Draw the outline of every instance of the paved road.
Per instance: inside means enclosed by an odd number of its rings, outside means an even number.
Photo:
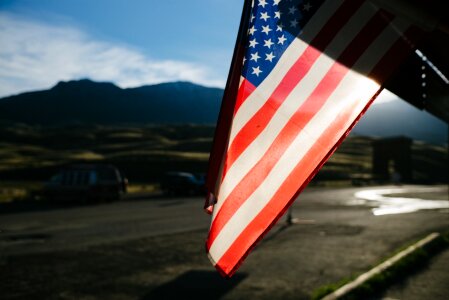
[[[0,215],[0,248],[3,253],[25,253],[58,250],[124,240],[204,229],[206,233],[211,218],[202,211],[203,199],[199,198],[178,198],[146,197],[142,195],[138,201],[130,199],[114,203],[84,206],[53,210]],[[310,188],[305,190],[293,207],[293,215],[312,220],[313,224],[321,224],[339,221],[342,225],[356,222],[358,218],[354,216],[354,207],[360,208],[367,207],[376,211],[375,207],[385,205],[355,197],[362,191],[366,194],[367,188],[324,189],[320,188]],[[388,190],[390,195],[396,188],[401,193],[411,193],[415,190],[421,192],[425,190],[446,194],[447,187],[425,187],[407,186],[402,188],[392,187],[375,187],[368,190]],[[423,227],[422,222],[435,224],[433,214],[423,213],[423,221],[411,226],[410,231],[422,232],[427,226]],[[369,216],[375,222],[371,225],[362,219],[361,227],[375,226],[380,219]],[[370,215],[368,210],[364,209],[363,214]],[[409,219],[408,215],[397,219]],[[447,225],[444,221],[441,226]]]
[[[199,198],[170,199],[153,197],[139,200],[128,200],[115,203],[56,210],[4,214],[0,215],[0,267],[8,270],[8,279],[11,284],[6,286],[11,292],[6,299],[36,299],[40,298],[57,299],[62,294],[66,295],[65,299],[111,299],[120,292],[120,299],[151,299],[165,296],[181,286],[195,287],[197,292],[214,300],[217,296],[211,295],[207,285],[220,287],[224,281],[215,280],[216,273],[207,260],[203,246],[210,219],[202,210],[203,200]],[[250,255],[231,281],[219,291],[221,299],[308,299],[312,291],[320,286],[337,282],[352,275],[365,271],[398,248],[431,232],[449,229],[449,212],[447,208],[424,210],[402,214],[373,215],[373,209],[382,205],[380,201],[357,199],[354,194],[368,188],[307,188],[293,206],[293,216],[299,219],[299,224],[287,227],[282,223],[274,227]],[[442,187],[430,194],[442,201],[447,194],[447,187]],[[403,192],[413,196],[416,186],[403,186]],[[54,279],[54,274],[61,274],[60,279],[42,284],[43,280]],[[370,187],[369,189],[384,189],[397,188],[391,187]],[[122,291],[114,290],[118,285]]]

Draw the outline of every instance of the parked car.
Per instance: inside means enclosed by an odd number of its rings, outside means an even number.
[[[120,172],[117,168],[111,165],[91,164],[81,164],[79,165],[71,165],[53,176],[45,185],[42,192],[42,196],[48,199],[54,200],[97,201],[110,201],[120,199],[127,191],[128,180]]]
[[[205,179],[204,175],[200,174],[196,174],[187,172],[166,172],[163,176],[160,182],[160,186],[164,194],[171,195],[205,195]]]

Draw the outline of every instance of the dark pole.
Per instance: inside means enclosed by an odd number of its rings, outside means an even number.
[[[293,223],[292,211],[293,203],[292,204],[289,208],[287,212],[287,217],[286,221],[287,225],[292,225]]]
[[[215,193],[217,181],[220,176],[222,159],[227,145],[230,127],[232,120],[240,79],[242,69],[243,65],[243,61],[247,39],[247,34],[250,17],[252,0],[245,0],[244,2],[240,25],[232,60],[220,110],[209,160],[209,165],[206,183],[209,192]]]

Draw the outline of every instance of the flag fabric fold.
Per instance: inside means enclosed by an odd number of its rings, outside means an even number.
[[[257,0],[245,2],[247,14],[242,17],[241,33],[227,86],[211,155],[207,184],[210,192],[205,207],[212,215],[211,225],[205,246],[210,260],[223,276],[232,276],[247,254],[283,214],[338,146],[380,92],[382,85],[411,51],[420,33],[418,29],[369,1],[353,0],[302,1],[298,0]]]

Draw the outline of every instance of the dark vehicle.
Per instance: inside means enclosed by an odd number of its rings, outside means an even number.
[[[81,164],[83,165],[71,165],[52,177],[48,183],[43,187],[42,196],[50,200],[99,201],[108,201],[119,200],[127,191],[128,180],[122,176],[117,168],[111,165]]]
[[[205,195],[205,180],[204,175],[200,174],[196,174],[185,172],[168,172],[164,174],[164,175],[160,183],[161,190],[166,194],[171,195]]]

